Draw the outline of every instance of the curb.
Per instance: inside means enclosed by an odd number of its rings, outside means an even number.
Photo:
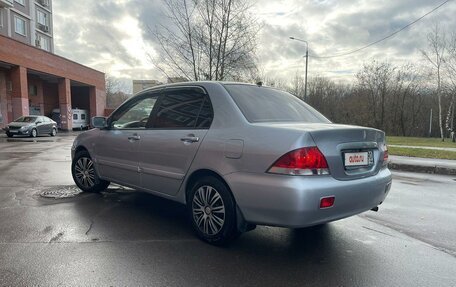
[[[423,173],[433,174],[448,175],[456,175],[456,168],[447,167],[443,166],[422,166],[407,164],[390,162],[388,165],[389,168],[395,170],[414,172]]]

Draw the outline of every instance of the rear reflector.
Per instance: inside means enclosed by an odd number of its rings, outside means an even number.
[[[388,163],[389,155],[388,150],[386,145],[384,145],[383,163],[383,166],[386,166]]]
[[[277,160],[268,171],[270,173],[292,175],[320,175],[329,174],[328,164],[324,156],[318,148],[314,146],[315,147],[307,147],[294,150],[284,155]]]
[[[329,196],[331,197],[327,197],[321,198],[320,203],[320,209],[332,207],[333,206],[335,201],[335,197],[333,196]]]

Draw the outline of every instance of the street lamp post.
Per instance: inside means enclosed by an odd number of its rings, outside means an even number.
[[[306,44],[306,56],[305,54],[306,60],[305,78],[304,96],[304,101],[308,100],[307,99],[307,82],[308,64],[308,42],[304,40],[293,37],[288,37],[292,40],[294,40],[302,42]]]

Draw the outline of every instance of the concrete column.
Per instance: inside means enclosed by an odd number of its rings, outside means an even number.
[[[90,110],[90,118],[97,116],[97,105],[96,92],[96,88],[93,86],[89,88],[89,92]]]
[[[4,127],[5,125],[9,123],[8,111],[7,106],[8,108],[8,101],[6,91],[6,77],[4,72],[0,70],[0,127]]]
[[[90,106],[90,115],[91,117],[98,116],[105,116],[106,102],[106,95],[104,90],[97,89],[97,88],[93,86],[89,88]]]
[[[63,79],[59,79],[58,85],[59,103],[61,118],[61,128],[64,130],[72,130],[72,117],[71,94],[71,84],[69,79],[65,78]]]
[[[27,70],[25,67],[19,66],[11,69],[10,73],[12,85],[12,104],[13,120],[21,116],[29,114],[29,106],[28,91]]]

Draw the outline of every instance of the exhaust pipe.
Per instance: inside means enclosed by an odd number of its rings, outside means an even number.
[[[377,205],[376,207],[372,208],[371,211],[377,212],[379,209]]]

